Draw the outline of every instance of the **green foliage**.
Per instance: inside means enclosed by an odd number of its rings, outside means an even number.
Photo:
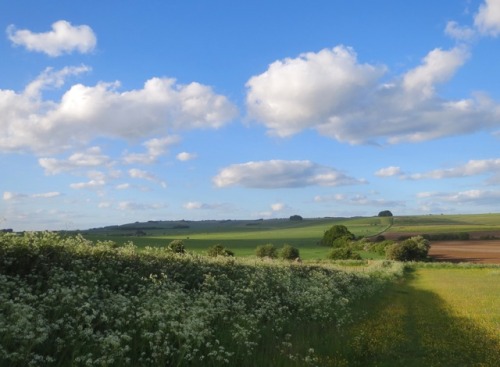
[[[379,218],[380,217],[391,217],[393,216],[392,212],[388,210],[385,210],[378,213]]]
[[[168,244],[167,249],[172,252],[175,253],[181,254],[185,253],[185,248],[184,241],[182,240],[173,240]]]
[[[351,233],[346,226],[342,225],[334,225],[324,233],[324,235],[320,242],[321,246],[342,247],[347,246],[349,242],[355,238],[354,234]]]
[[[222,245],[221,244],[217,244],[208,248],[207,253],[207,255],[211,257],[224,256],[234,256],[233,252],[227,249]]]
[[[334,248],[328,253],[327,258],[331,260],[361,260],[361,256],[357,253],[352,251],[352,249],[343,247],[345,248]]]
[[[386,254],[386,249],[390,246],[394,244],[394,242],[390,240],[383,240],[383,241],[371,243],[368,247],[367,250],[371,252],[378,253],[376,254],[382,255]]]
[[[286,244],[280,249],[279,253],[279,257],[285,260],[294,260],[298,258],[299,258],[299,249],[288,244]]]
[[[289,217],[289,220],[294,221],[302,221],[303,219],[303,217],[299,215],[293,215]]]
[[[386,258],[390,260],[403,261],[422,261],[427,259],[428,252],[430,248],[430,244],[428,240],[421,236],[415,236],[403,241],[403,242],[391,245],[386,249]]]
[[[256,256],[260,258],[268,257],[269,258],[276,258],[278,254],[277,249],[273,246],[275,245],[268,243],[270,244],[261,245],[257,246],[256,251]]]
[[[186,366],[255,365],[254,355],[261,352],[260,344],[267,335],[271,336],[267,360],[275,359],[287,337],[289,326],[324,325],[330,330],[333,325],[345,325],[353,317],[351,305],[384,289],[385,284],[401,274],[401,266],[365,268],[363,272],[345,272],[333,267],[313,265],[290,266],[281,262],[256,262],[223,257],[212,258],[187,254],[182,255],[156,248],[149,248],[139,251],[131,244],[115,248],[105,243],[93,243],[80,236],[63,238],[53,233],[27,233],[23,236],[0,234],[0,365],[9,367],[54,365],[61,366]],[[288,362],[270,365],[296,365]]]

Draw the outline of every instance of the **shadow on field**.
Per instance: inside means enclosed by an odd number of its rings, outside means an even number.
[[[416,288],[412,283],[413,274],[409,274],[405,282],[392,286],[376,304],[365,304],[366,308],[370,308],[367,315],[349,330],[346,340],[339,353],[343,354],[348,366],[498,366],[500,359],[500,341],[469,319],[453,315],[445,302],[436,293]]]

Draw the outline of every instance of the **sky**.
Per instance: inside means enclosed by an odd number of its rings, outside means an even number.
[[[269,219],[300,215],[305,218],[375,216],[384,209],[396,215],[460,214],[500,212],[500,0],[373,0],[201,1],[120,0],[54,1],[22,0],[0,2],[0,191],[0,227],[20,230],[72,230],[151,220]]]

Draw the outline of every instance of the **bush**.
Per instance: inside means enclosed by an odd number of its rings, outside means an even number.
[[[298,258],[299,258],[299,250],[291,245],[285,244],[281,249],[279,253],[279,257],[285,260],[294,260]]]
[[[271,258],[276,258],[277,256],[277,250],[274,246],[273,244],[267,244],[263,245],[257,246],[256,251],[256,256],[260,258],[268,257]]]
[[[234,253],[226,248],[220,244],[216,244],[216,245],[209,247],[207,251],[207,255],[211,257],[224,256],[234,256]]]
[[[182,240],[173,240],[168,244],[167,249],[172,252],[181,254],[185,253],[185,248],[184,241]]]
[[[343,225],[333,225],[329,230],[325,231],[324,235],[320,243],[320,244],[324,246],[341,247],[348,245],[350,241],[356,237],[347,229],[347,227]]]
[[[384,240],[384,241],[371,244],[367,250],[371,252],[377,253],[381,255],[385,254],[388,247],[394,244],[394,242],[390,240]]]
[[[358,253],[354,252],[349,248],[334,248],[328,253],[327,258],[333,260],[350,260],[348,259],[357,260],[361,260],[361,256]]]
[[[386,258],[390,260],[403,261],[419,261],[426,260],[430,246],[429,241],[421,236],[415,236],[417,237],[412,237],[400,243],[394,244],[386,248]]]

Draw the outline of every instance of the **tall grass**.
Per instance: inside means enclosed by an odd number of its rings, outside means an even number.
[[[403,265],[391,262],[375,262],[363,267],[352,267],[347,271],[333,265],[298,264],[281,261],[258,261],[254,259],[212,258],[195,255],[174,254],[164,249],[149,248],[139,251],[131,244],[119,246],[111,242],[91,242],[79,236],[64,238],[52,233],[27,233],[22,236],[6,234],[0,236],[0,366],[207,366],[231,365],[252,366],[257,365],[314,365],[320,358],[303,336],[308,327],[315,325],[315,331],[340,330],[355,318],[354,305],[384,289],[389,282],[402,275]]]

